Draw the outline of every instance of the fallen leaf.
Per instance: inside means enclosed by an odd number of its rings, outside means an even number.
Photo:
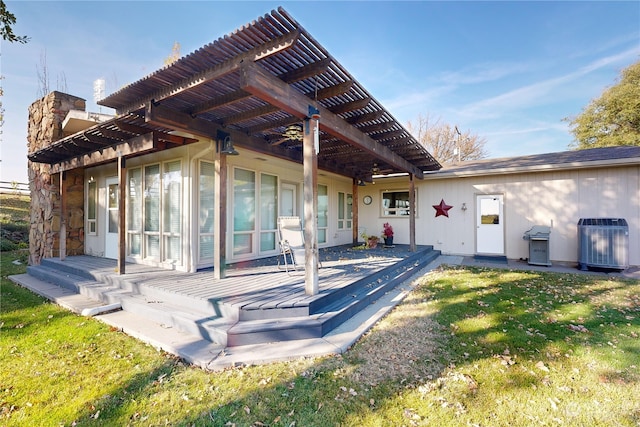
[[[245,406],[244,409],[245,412],[248,416],[251,412],[251,411],[249,407]]]
[[[535,366],[539,369],[545,372],[549,372],[549,370],[547,366],[541,361],[538,361]]]

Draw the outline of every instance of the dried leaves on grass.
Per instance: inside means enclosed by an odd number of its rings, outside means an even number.
[[[444,369],[439,356],[441,352],[441,342],[444,330],[432,317],[429,301],[425,300],[420,292],[412,292],[400,305],[377,325],[374,329],[350,351],[349,357],[361,361],[352,373],[352,379],[358,382],[370,385],[375,385],[388,380],[396,380],[402,382],[419,383],[437,376]]]

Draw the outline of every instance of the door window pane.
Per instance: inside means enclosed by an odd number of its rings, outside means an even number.
[[[164,233],[180,233],[181,229],[181,164],[179,160],[174,162],[166,163],[164,167],[163,186],[164,190],[163,199],[164,210],[163,214],[164,220]]]
[[[199,224],[199,261],[212,259],[214,255],[214,212],[214,196],[215,164],[212,162],[200,161],[199,189],[199,205],[200,209]]]
[[[260,232],[260,251],[262,252],[275,250],[275,231],[277,227],[277,194],[278,182],[276,176],[267,174],[261,174],[260,191]]]
[[[500,224],[500,204],[499,199],[495,198],[496,199],[480,198],[480,204],[481,224]]]
[[[206,162],[202,161],[200,169],[199,184],[200,219],[200,233],[213,233],[214,219],[214,181],[215,165],[211,162]]]
[[[262,252],[275,250],[275,232],[264,232],[260,234],[260,251]]]
[[[92,235],[97,234],[97,181],[90,181],[88,184],[87,211],[88,233]]]
[[[345,209],[345,193],[341,192],[338,192],[338,229],[343,229],[344,227]]]
[[[172,161],[164,164],[164,170],[162,182],[163,188],[163,212],[164,260],[181,260],[181,225],[182,221],[181,210],[181,161]]]
[[[272,175],[261,174],[260,197],[260,206],[261,230],[276,230],[277,212],[277,177]]]
[[[142,223],[143,218],[142,213],[142,204],[143,200],[142,191],[142,168],[138,168],[129,170],[128,193],[127,221],[129,244],[129,254],[133,256],[140,256],[142,248],[141,245]]]
[[[328,187],[325,185],[318,185],[318,211],[317,215],[318,233],[318,243],[325,243],[326,241],[327,230],[326,229],[328,225],[328,211],[329,207],[328,194]]]
[[[234,188],[234,213],[233,217],[234,221],[234,231],[253,231],[255,228],[255,173],[251,171],[240,169],[234,169],[234,180],[233,184]]]
[[[346,199],[346,226],[347,230],[352,228],[353,206],[353,195],[351,194],[347,194]]]
[[[145,167],[145,192],[144,197],[145,219],[144,230],[155,232],[159,231],[160,219],[160,165],[151,165]]]
[[[160,238],[159,234],[160,228],[160,164],[146,166],[144,169],[144,246],[144,256],[148,258],[160,259]]]
[[[118,184],[110,184],[107,189],[108,193],[108,233],[118,233],[118,220],[119,216],[118,203]]]
[[[233,243],[233,255],[251,254],[253,250],[252,243],[251,234],[245,233],[247,234],[234,234]]]

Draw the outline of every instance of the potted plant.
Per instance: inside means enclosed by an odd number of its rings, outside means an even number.
[[[383,227],[382,236],[384,240],[385,244],[385,246],[393,246],[393,240],[394,232],[392,227],[388,222],[383,224]]]
[[[366,243],[367,248],[376,248],[379,240],[379,237],[375,235],[368,235],[364,232],[362,232],[361,235],[365,241]]]

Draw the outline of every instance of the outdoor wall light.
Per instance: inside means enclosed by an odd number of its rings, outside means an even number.
[[[468,210],[467,209],[466,203],[463,202],[461,206],[461,210],[464,211]]]
[[[364,181],[361,179],[359,179],[358,182],[358,184],[356,185],[360,186],[364,186],[366,185]]]
[[[229,134],[225,132],[218,130],[217,134],[217,138],[219,146],[220,154],[231,155],[236,155],[240,154],[235,150]]]

